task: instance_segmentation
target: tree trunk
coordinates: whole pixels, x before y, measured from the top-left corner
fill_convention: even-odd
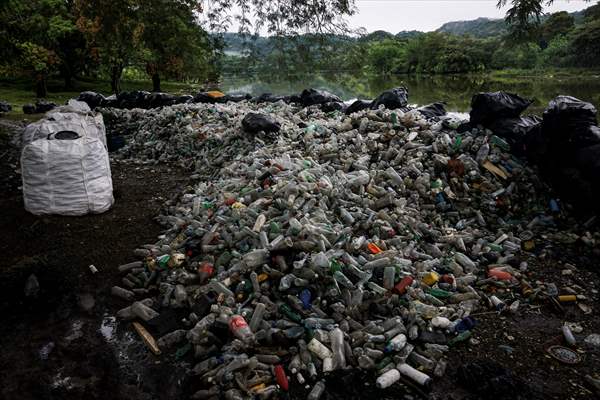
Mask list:
[[[160,92],[161,90],[161,86],[160,77],[158,73],[154,73],[152,74],[153,92]]]
[[[60,74],[64,81],[64,90],[69,91],[73,90],[73,75],[71,67],[67,64],[63,63],[60,70]]]
[[[111,88],[113,93],[118,95],[121,91],[121,83],[120,81],[122,73],[123,67],[122,65],[115,65],[111,67]]]
[[[36,97],[39,98],[44,98],[47,96],[47,92],[46,79],[45,74],[39,72],[36,76]]]
[[[70,73],[65,73],[64,78],[64,82],[65,90],[68,91],[72,90],[73,88],[73,84],[72,77]]]

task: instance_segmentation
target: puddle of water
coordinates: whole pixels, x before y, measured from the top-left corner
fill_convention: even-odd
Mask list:
[[[102,335],[106,341],[106,342],[110,343],[114,341],[117,330],[117,324],[116,317],[107,315],[105,315],[101,323],[99,330]]]

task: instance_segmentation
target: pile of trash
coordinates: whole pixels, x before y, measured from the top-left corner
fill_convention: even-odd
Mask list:
[[[225,94],[219,91],[203,91],[193,95],[176,95],[159,92],[136,91],[124,92],[106,97],[99,93],[89,91],[83,92],[78,96],[77,100],[86,102],[92,110],[97,107],[125,109],[151,109],[180,104],[191,104],[195,103],[214,104],[238,103],[246,100],[255,103],[276,103],[281,102],[304,107],[315,106],[326,112],[341,111],[348,115],[366,109],[376,109],[382,105],[389,109],[399,109],[408,110],[408,90],[404,87],[398,87],[385,91],[373,101],[358,99],[349,104],[343,101],[336,95],[324,90],[311,88],[303,90],[300,94],[283,96],[266,93],[253,97],[247,93],[233,93]],[[445,115],[444,103],[435,103],[421,108],[427,117]]]
[[[567,200],[585,211],[597,212],[599,210],[596,199],[600,196],[600,190],[595,182],[600,168],[600,132],[596,116],[597,112],[593,105],[570,96],[558,96],[550,101],[541,118],[532,115],[524,117],[520,116],[533,101],[521,97],[515,94],[503,92],[478,93],[472,97],[469,127],[477,126],[488,128],[509,143],[514,154],[527,158],[530,163],[538,165],[541,175]]]
[[[157,241],[134,250],[140,260],[119,266],[124,278],[111,292],[125,302],[117,317],[131,322],[152,352],[187,361],[196,386],[194,398],[267,398],[295,387],[307,387],[308,399],[317,400],[326,389],[326,378],[332,371],[358,369],[376,374],[376,387],[385,388],[403,380],[425,389],[447,369],[446,355],[453,347],[469,341],[477,324],[476,311],[517,312],[535,299],[557,297],[557,301],[572,302],[583,299],[542,284],[533,289],[526,279],[527,264],[521,256],[534,249],[536,237],[554,223],[545,187],[530,168],[510,153],[510,143],[485,128],[471,127],[458,134],[456,121],[436,114],[437,105],[429,107],[432,119],[420,110],[404,111],[381,95],[375,108],[367,107],[348,116],[339,111],[325,112],[318,104],[302,107],[282,101],[265,104],[253,102],[175,105],[156,110],[102,110],[109,126],[131,136],[117,155],[147,161],[181,162],[194,170],[194,184],[158,218],[167,228]]]

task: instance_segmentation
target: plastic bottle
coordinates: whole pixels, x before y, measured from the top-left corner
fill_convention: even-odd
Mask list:
[[[138,301],[131,306],[131,310],[134,315],[146,322],[160,315],[159,313],[143,303]]]
[[[567,324],[564,324],[561,329],[565,340],[570,346],[575,346],[576,344],[576,340],[570,328]]]
[[[318,381],[313,387],[307,397],[307,400],[319,400],[323,394],[325,390],[325,383],[322,381]]]
[[[318,339],[313,338],[308,344],[307,346],[308,350],[315,354],[317,356],[321,359],[329,358],[332,357],[333,353],[327,347],[317,340]]]
[[[229,320],[229,326],[230,330],[234,336],[246,343],[252,342],[254,339],[254,335],[251,330],[244,318],[240,315],[232,315]]]
[[[346,367],[346,363],[344,345],[344,336],[342,330],[338,328],[336,328],[329,332],[331,347],[333,354],[333,369],[343,369]]]
[[[407,364],[403,363],[396,366],[398,370],[402,375],[406,376],[415,382],[422,386],[427,387],[431,386],[432,379],[425,373],[421,372]]]
[[[285,391],[289,391],[289,383],[286,374],[282,365],[276,365],[274,368],[274,372],[277,384]]]
[[[390,290],[394,287],[394,283],[396,269],[392,266],[384,267],[383,286],[385,289]]]
[[[390,339],[385,348],[385,351],[388,352],[399,351],[406,346],[407,342],[407,338],[405,334],[401,333]]]
[[[209,278],[213,276],[214,272],[214,268],[212,264],[205,262],[201,264],[200,264],[198,268],[198,273],[199,279],[201,284],[205,283]]]
[[[251,318],[250,323],[249,325],[252,332],[257,332],[257,331],[260,326],[261,325],[266,308],[265,304],[261,303],[257,303]]]
[[[401,376],[400,372],[396,368],[391,369],[378,377],[376,381],[376,385],[378,389],[383,389],[387,388],[391,386],[399,380]]]

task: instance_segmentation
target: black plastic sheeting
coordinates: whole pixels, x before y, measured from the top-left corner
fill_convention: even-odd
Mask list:
[[[389,109],[397,109],[405,107],[408,105],[408,90],[404,87],[399,87],[392,89],[382,92],[372,103],[370,108],[375,109],[382,105]]]
[[[519,116],[533,101],[528,99],[523,98],[516,94],[500,91],[496,92],[480,93],[473,96],[471,103],[470,121],[474,125],[480,124],[486,126],[496,120],[504,118],[514,118]]]
[[[242,121],[242,125],[245,131],[249,133],[257,133],[262,131],[266,133],[277,132],[279,131],[281,126],[280,123],[275,120],[271,117],[265,114],[257,113],[248,113]]]

